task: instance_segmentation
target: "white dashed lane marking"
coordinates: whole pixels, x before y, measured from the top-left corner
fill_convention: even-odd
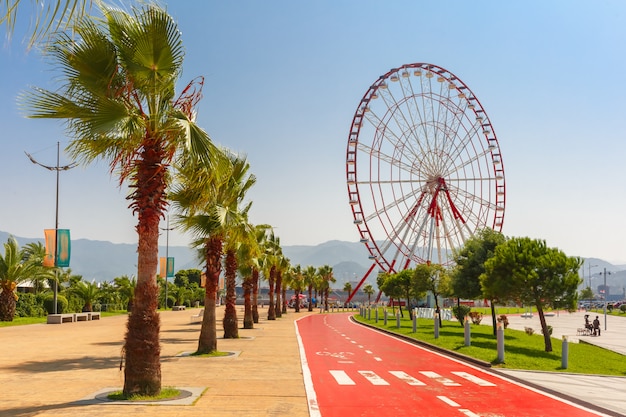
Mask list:
[[[421,386],[426,385],[424,382],[420,381],[413,377],[402,371],[389,371],[389,373],[410,385],[415,386]]]
[[[361,375],[367,379],[372,385],[389,385],[389,383],[375,373],[371,371],[358,371]]]
[[[462,384],[452,380],[432,371],[420,371],[418,372],[429,379],[425,382],[403,371],[397,370],[392,370],[387,372],[398,380],[411,386],[425,386],[432,382],[451,387],[457,386],[461,386]],[[483,387],[491,387],[497,385],[465,372],[451,372],[452,374],[461,378],[467,382],[473,384]],[[388,381],[371,370],[358,370],[358,374],[364,378],[368,382],[373,385],[391,385]],[[339,385],[355,385],[358,383],[349,376],[347,372],[342,370],[330,370],[331,375],[333,376]],[[349,360],[344,363],[352,363]],[[361,378],[354,378],[358,381]]]
[[[333,376],[339,385],[356,385],[356,383],[349,377],[345,371],[337,370],[330,370],[331,375]]]
[[[487,387],[488,386],[496,386],[496,385],[490,382],[484,380],[468,373],[466,372],[450,372],[453,374],[469,381],[481,386]]]
[[[455,382],[448,378],[443,377],[435,372],[429,371],[420,371],[421,374],[427,377],[435,380],[439,382],[445,386],[460,386],[460,384]]]

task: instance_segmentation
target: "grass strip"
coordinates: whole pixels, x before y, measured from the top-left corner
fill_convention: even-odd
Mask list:
[[[400,319],[400,329],[396,324],[396,318],[389,319],[386,327],[380,318],[377,324],[372,313],[370,321],[356,313],[354,317],[357,321],[420,341],[453,352],[489,363],[495,368],[602,375],[626,376],[626,356],[600,347],[582,343],[568,343],[569,357],[567,369],[562,368],[562,339],[552,338],[553,352],[545,352],[545,345],[543,335],[539,334],[528,335],[523,331],[507,328],[504,337],[505,363],[497,363],[497,340],[491,325],[471,325],[471,346],[465,346],[464,328],[456,321],[445,321],[439,331],[439,338],[434,338],[434,321],[431,319],[417,318],[417,332],[413,334],[413,324],[405,312],[405,317]]]

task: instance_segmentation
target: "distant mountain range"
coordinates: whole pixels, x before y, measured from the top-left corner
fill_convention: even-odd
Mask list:
[[[369,253],[363,243],[332,240],[318,245],[305,245],[283,246],[283,252],[293,265],[299,264],[303,267],[311,265],[317,267],[329,264],[337,281],[332,287],[343,290],[344,283],[348,281],[354,283],[360,281],[372,264],[368,257]],[[137,244],[117,244],[106,241],[99,241],[83,239],[72,240],[70,267],[73,274],[82,275],[84,280],[111,281],[116,277],[124,275],[132,276],[136,275],[137,253]],[[589,272],[592,275],[591,285],[594,290],[605,281],[601,274],[606,267],[607,273],[606,279],[612,295],[626,293],[626,265],[615,265],[597,258],[586,258],[579,274],[584,278],[583,286],[589,285]],[[202,270],[202,263],[197,260],[194,249],[182,246],[169,246],[168,255],[175,258],[175,270],[198,268]],[[20,246],[36,241],[43,242],[43,239],[26,238],[15,236]],[[368,276],[367,282],[375,286],[377,269]],[[7,241],[9,233],[0,231],[0,244]],[[159,256],[165,256],[166,248],[162,245],[159,250]],[[0,247],[1,253],[5,251]]]
[[[72,273],[83,276],[83,280],[111,281],[116,277],[124,275],[132,276],[136,275],[137,255],[137,244],[118,244],[109,242],[84,239],[77,239],[71,241],[71,251],[70,268]],[[332,265],[334,274],[337,280],[336,287],[342,289],[345,281],[359,281],[371,266],[371,262],[368,258],[369,253],[363,244],[356,242],[329,241],[315,246],[283,246],[283,252],[290,260],[292,265],[300,264],[304,267],[311,265],[318,267],[324,265]],[[195,251],[189,247],[179,246],[169,246],[168,255],[175,258],[175,270],[198,268],[202,270],[202,263],[196,260]],[[27,238],[14,236],[21,247],[32,242],[44,242],[43,238]],[[6,232],[0,231],[0,243],[6,243],[10,234]],[[160,245],[159,256],[165,256],[166,248]],[[368,282],[375,284],[375,276],[369,278]],[[4,250],[0,245],[1,254]]]

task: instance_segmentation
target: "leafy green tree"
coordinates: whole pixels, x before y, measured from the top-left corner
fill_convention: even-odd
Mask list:
[[[419,264],[415,267],[412,281],[414,293],[423,293],[427,291],[432,292],[435,303],[435,310],[439,318],[439,324],[441,327],[442,323],[439,301],[440,296],[444,296],[450,294],[450,278],[449,274],[441,264],[427,264]]]
[[[0,255],[0,321],[13,321],[16,308],[16,302],[18,298],[17,291],[18,284],[35,276],[38,271],[38,267],[36,263],[24,258],[24,250],[20,248],[16,239],[12,235],[4,245],[4,255]]]
[[[201,283],[201,279],[202,271],[198,269],[187,269],[185,270],[180,270],[175,273],[174,284],[181,286],[189,286],[190,284],[196,282],[199,286]]]
[[[408,309],[412,298],[419,298],[419,294],[415,293],[415,289],[413,283],[413,279],[414,271],[411,269],[406,269],[396,273],[388,274],[384,280],[382,290],[389,297],[399,301],[404,297],[405,301]],[[403,316],[402,306],[398,302],[400,314]],[[409,312],[410,316],[412,313],[410,310]]]
[[[163,8],[150,4],[131,8],[131,13],[97,2],[104,19],[85,18],[71,26],[71,32],[58,33],[50,43],[49,54],[60,71],[60,87],[53,92],[36,87],[21,96],[20,102],[32,118],[63,119],[73,138],[68,147],[71,156],[86,163],[101,159],[108,161],[112,172],[117,172],[121,184],[128,181],[132,192],[129,197],[131,210],[138,216],[138,257],[137,284],[132,313],[128,317],[124,349],[125,360],[123,393],[127,396],[138,394],[155,395],[161,391],[161,378],[157,281],[159,222],[167,209],[166,190],[171,177],[168,173],[170,165],[181,155],[192,155],[210,165],[215,148],[207,134],[195,124],[195,106],[200,97],[201,80],[192,81],[177,98],[175,90],[182,72],[184,50],[180,33],[174,21]]]
[[[525,238],[511,238],[496,248],[494,256],[487,260],[485,264],[485,272],[481,277],[481,284],[486,295],[491,298],[513,301],[521,304],[532,305],[536,307],[539,316],[545,343],[545,352],[552,352],[551,340],[544,312],[545,308],[565,307],[571,311],[575,310],[577,302],[577,287],[582,282],[578,274],[582,260],[576,257],[567,257],[561,250],[547,247],[544,240]]]
[[[593,291],[589,286],[587,286],[580,291],[579,299],[582,300],[593,300],[594,296]]]
[[[391,301],[398,300],[402,298],[404,294],[404,289],[402,285],[402,279],[396,274],[392,273],[380,272],[377,277],[377,283],[378,287]],[[394,305],[392,304],[393,311],[395,311]]]
[[[483,298],[483,293],[480,281],[480,277],[485,271],[484,266],[485,262],[493,256],[496,247],[506,241],[504,235],[489,228],[484,228],[466,241],[455,257],[456,266],[451,275],[451,286],[452,292],[457,298],[457,312],[465,311],[460,306],[460,299],[464,298],[472,300]],[[496,330],[497,323],[494,302],[496,300],[490,299],[493,330],[495,336]],[[461,319],[461,325],[463,325],[462,317]]]

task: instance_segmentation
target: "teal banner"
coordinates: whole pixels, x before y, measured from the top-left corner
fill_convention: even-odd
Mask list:
[[[69,267],[70,265],[71,244],[70,237],[70,229],[57,229],[57,242],[56,265],[58,267]]]

